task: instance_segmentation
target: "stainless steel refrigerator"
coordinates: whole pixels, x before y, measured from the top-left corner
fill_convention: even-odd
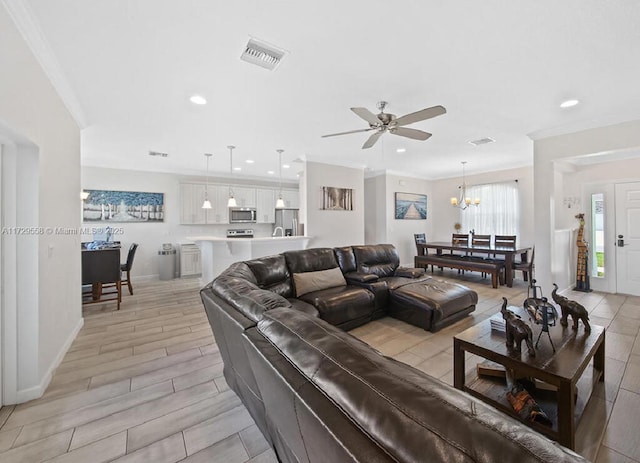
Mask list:
[[[284,236],[297,236],[299,232],[298,214],[299,210],[297,209],[275,209],[275,223],[274,227],[282,227]]]

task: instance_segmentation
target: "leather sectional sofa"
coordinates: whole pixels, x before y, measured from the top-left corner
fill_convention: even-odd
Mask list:
[[[489,406],[405,364],[386,357],[344,331],[396,310],[403,304],[424,303],[422,291],[415,289],[402,299],[394,294],[406,287],[436,287],[435,293],[445,291],[446,286],[415,269],[400,269],[395,249],[390,244],[303,250],[234,264],[201,290],[201,297],[224,362],[224,375],[229,385],[239,396],[282,462],[530,462],[557,462],[584,461],[581,457]],[[414,312],[429,316],[409,318],[432,327],[434,312],[454,319],[469,309],[462,304],[477,301],[477,295],[458,285],[452,285],[453,297],[432,302],[432,307],[418,306]],[[337,286],[318,289],[318,285],[336,284],[338,268],[345,281]]]

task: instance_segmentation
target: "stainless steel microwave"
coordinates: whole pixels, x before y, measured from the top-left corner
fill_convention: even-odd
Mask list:
[[[256,223],[256,208],[237,208],[229,208],[229,223]]]

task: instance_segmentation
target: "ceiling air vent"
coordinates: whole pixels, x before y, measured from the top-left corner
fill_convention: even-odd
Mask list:
[[[469,141],[469,143],[475,146],[477,146],[491,143],[495,142],[495,140],[491,138],[487,137],[486,138],[476,139],[478,140]]]
[[[273,71],[279,64],[286,53],[285,51],[274,46],[253,38],[251,38],[248,42],[240,58],[245,61]]]
[[[168,157],[168,153],[159,152],[155,151],[149,151],[148,155],[149,154],[151,156],[163,157],[164,158]]]

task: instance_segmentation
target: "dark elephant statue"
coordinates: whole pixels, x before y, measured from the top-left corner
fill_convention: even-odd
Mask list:
[[[573,323],[572,329],[577,330],[579,321],[581,320],[585,326],[585,332],[589,333],[591,331],[588,313],[585,307],[575,301],[570,300],[562,295],[557,294],[558,286],[554,283],[553,285],[552,298],[554,302],[560,306],[562,315],[560,322],[562,326],[568,326],[568,316],[571,315]]]
[[[532,339],[532,329],[518,316],[511,311],[507,309],[507,299],[503,297],[503,304],[501,310],[502,316],[505,321],[506,335],[506,344],[508,348],[515,348],[516,352],[521,352],[521,346],[523,339],[528,347],[528,352],[530,356],[535,356],[535,352]]]

